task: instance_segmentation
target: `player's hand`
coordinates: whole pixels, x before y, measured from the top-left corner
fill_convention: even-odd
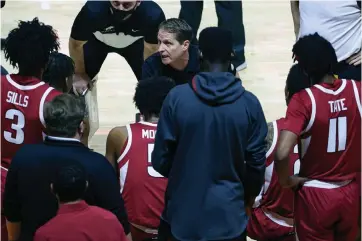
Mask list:
[[[296,191],[300,189],[306,181],[310,180],[309,179],[302,177],[301,177],[297,175],[292,175],[294,176],[289,176],[288,181],[288,183],[286,187],[289,188],[290,188],[294,191]]]
[[[348,58],[346,61],[348,64],[356,66],[361,64],[361,51],[357,53]]]
[[[74,93],[80,95],[84,95],[89,88],[89,90],[93,87],[92,84],[91,80],[89,78],[86,74],[75,74],[73,77],[73,89]]]

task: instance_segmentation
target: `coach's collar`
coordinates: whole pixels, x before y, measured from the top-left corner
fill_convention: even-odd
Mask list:
[[[197,73],[198,73],[200,68],[199,53],[198,46],[194,45],[190,45],[189,50],[189,60],[187,65],[185,69],[186,72]]]
[[[51,140],[62,141],[71,141],[80,142],[80,140],[73,138],[60,137],[50,136],[46,136],[47,138]]]

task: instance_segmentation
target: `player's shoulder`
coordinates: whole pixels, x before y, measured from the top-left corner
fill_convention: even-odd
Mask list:
[[[116,216],[111,212],[105,209],[101,208],[97,206],[89,205],[88,208],[89,211],[97,215],[101,215],[102,217],[107,219],[110,220],[118,220]]]
[[[155,20],[159,25],[159,21],[164,21],[165,19],[165,15],[162,9],[156,2],[152,1],[141,1],[141,3],[139,7],[137,8],[136,13],[137,13],[146,18],[147,22],[145,22],[149,25],[153,25],[152,24]]]
[[[89,17],[94,18],[102,16],[103,14],[107,14],[109,13],[110,5],[109,1],[96,1],[90,0],[86,2],[82,9],[84,11],[86,11]]]
[[[261,108],[261,104],[259,99],[256,95],[251,92],[247,90],[245,90],[241,97],[240,99],[239,97],[239,103],[243,103],[241,104],[244,105],[244,103],[248,103],[246,105],[249,110],[255,110],[259,109],[260,106]]]
[[[127,126],[130,126],[134,124],[128,124],[130,125],[121,126],[117,126],[112,128],[108,135],[108,137],[114,139],[114,140],[119,139],[123,138],[121,137],[127,136],[128,130]]]

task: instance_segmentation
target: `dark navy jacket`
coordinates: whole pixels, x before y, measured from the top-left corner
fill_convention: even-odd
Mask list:
[[[4,214],[9,221],[14,222],[21,222],[21,235],[19,240],[24,241],[32,240],[36,230],[56,215],[58,207],[58,203],[50,188],[50,184],[57,170],[63,166],[76,162],[83,165],[88,175],[88,188],[84,199],[88,204],[100,207],[110,211],[116,215],[118,219],[123,225],[125,232],[129,233],[129,225],[125,209],[123,200],[119,191],[120,188],[116,173],[105,157],[98,153],[92,151],[79,142],[72,140],[57,140],[46,138],[43,144],[29,144],[21,147],[12,160],[7,176],[3,204],[4,210]]]
[[[244,200],[246,196],[258,196],[264,181],[267,125],[262,108],[258,100],[254,95],[243,88],[240,79],[236,78],[230,73],[207,73],[203,72],[195,76],[191,83],[177,86],[170,92],[164,102],[158,124],[154,150],[152,156],[152,166],[161,174],[169,178],[168,188],[166,194],[166,205],[163,218],[170,226],[172,235],[178,240],[225,240],[238,237],[245,231],[248,219],[244,207]]]

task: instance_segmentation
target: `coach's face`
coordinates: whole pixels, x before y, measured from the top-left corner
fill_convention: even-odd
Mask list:
[[[162,62],[163,64],[167,65],[172,63],[178,60],[183,56],[186,51],[187,53],[190,43],[190,42],[186,40],[182,43],[179,42],[176,38],[175,34],[173,33],[167,32],[166,30],[160,29],[158,33],[158,38],[159,48],[158,50],[161,56]]]

